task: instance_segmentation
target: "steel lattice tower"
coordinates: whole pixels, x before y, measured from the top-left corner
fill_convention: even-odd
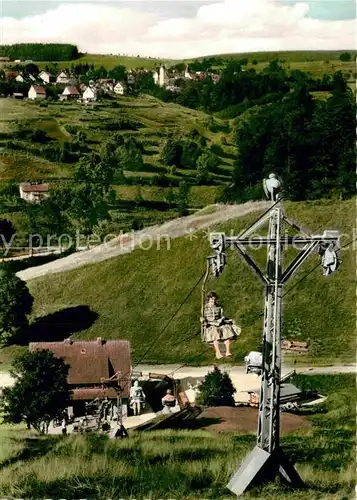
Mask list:
[[[317,247],[322,255],[330,252],[329,259],[325,259],[325,275],[337,269],[338,261],[336,251],[338,249],[339,233],[332,230],[326,231],[321,235],[308,235],[294,222],[285,215],[282,201],[278,197],[277,180],[273,174],[273,186],[269,186],[269,178],[264,187],[271,200],[271,207],[252,225],[237,236],[229,237],[222,233],[210,233],[211,247],[215,250],[215,255],[210,258],[213,275],[217,277],[223,270],[226,261],[225,248],[233,245],[261,280],[265,286],[263,336],[262,371],[256,445],[232,477],[226,487],[239,496],[252,486],[268,480],[274,480],[277,474],[292,486],[297,487],[304,485],[301,478],[280,447],[280,399],[281,353],[282,293],[284,285]],[[267,249],[267,261],[265,271],[261,269],[247,252],[247,246],[265,245]],[[283,249],[293,246],[300,249],[299,253],[283,271]],[[250,237],[259,229],[268,224],[268,237]],[[300,232],[298,236],[283,236],[284,224]],[[331,262],[328,268],[326,261]]]

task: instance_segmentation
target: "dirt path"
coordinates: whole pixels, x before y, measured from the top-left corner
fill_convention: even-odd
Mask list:
[[[197,367],[185,366],[171,364],[165,365],[142,365],[134,366],[134,372],[142,372],[143,374],[154,373],[170,375],[177,379],[192,379],[191,383],[194,385],[197,379],[202,379],[207,373],[213,369],[213,365]],[[245,366],[218,365],[220,369],[228,372],[234,384],[239,391],[246,390],[252,390],[260,387],[260,377],[254,374],[245,374]],[[292,367],[288,365],[282,366],[282,375],[285,375],[293,369],[298,373],[307,375],[322,374],[349,373],[357,373],[357,364],[339,365],[323,367]],[[13,380],[8,372],[4,371],[0,373],[0,388],[13,385]]]
[[[250,433],[255,434],[257,430],[258,409],[247,407],[223,407],[211,407],[204,410],[198,418],[198,423],[201,423],[203,429],[218,432],[233,432]],[[281,413],[281,434],[286,435],[298,429],[308,429],[311,425],[306,417],[287,413]]]
[[[115,257],[132,252],[135,247],[148,240],[156,242],[163,239],[162,244],[165,245],[165,240],[187,235],[188,236],[199,230],[207,229],[216,224],[236,218],[244,216],[252,212],[267,209],[270,202],[262,201],[260,202],[250,202],[238,205],[215,205],[204,209],[189,216],[175,219],[164,224],[150,227],[142,230],[122,235],[87,251],[82,251],[43,265],[31,268],[18,272],[17,276],[26,281],[48,274],[64,272],[85,265],[103,261]],[[215,210],[208,214],[208,210]]]

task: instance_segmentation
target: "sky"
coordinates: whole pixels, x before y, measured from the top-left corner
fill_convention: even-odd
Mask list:
[[[92,0],[0,0],[0,44],[35,42],[75,43],[81,52],[97,54],[120,54],[172,58],[187,58],[213,54],[284,50],[346,50],[356,48],[356,0],[162,0]]]

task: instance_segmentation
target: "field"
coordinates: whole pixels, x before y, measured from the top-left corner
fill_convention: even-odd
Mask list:
[[[204,271],[206,258],[211,252],[206,235],[199,231],[194,236],[150,241],[131,253],[63,273],[50,275],[29,281],[28,285],[35,299],[33,315],[37,319],[26,341],[31,340],[38,326],[41,330],[41,340],[62,339],[72,334],[74,339],[123,338],[131,341],[133,360],[151,363],[183,363],[195,365],[213,363],[213,351],[201,342],[199,321],[201,300],[200,287],[197,287],[168,327],[162,331],[167,322]],[[310,348],[309,355],[298,358],[298,363],[327,364],[351,362],[355,361],[355,290],[354,279],[355,267],[354,250],[351,245],[341,251],[343,263],[339,271],[326,279],[319,268],[299,282],[319,262],[317,256],[311,257],[287,286],[284,302],[283,336],[287,338],[308,341]],[[242,334],[234,346],[232,363],[240,363],[248,351],[258,349],[261,337],[263,291],[260,283],[252,272],[238,257],[229,252],[227,269],[217,281],[209,280],[207,290],[213,288],[221,298],[228,317],[233,317],[242,327]],[[355,237],[352,232],[355,216],[355,200],[342,202],[322,201],[303,203],[286,203],[286,209],[289,216],[300,221],[316,232],[326,227],[341,230],[343,246]],[[258,212],[211,229],[237,233],[257,218]],[[68,324],[67,315],[81,305],[87,310],[76,323]],[[2,348],[0,358],[5,369],[13,355],[13,348]],[[263,265],[265,259],[265,252],[263,248],[251,254]],[[143,355],[161,331],[160,339],[142,359]]]
[[[219,130],[224,128],[225,122],[216,119],[219,131],[215,133],[211,132],[208,127],[209,115],[171,103],[166,104],[153,97],[146,96],[140,98],[122,97],[113,101],[98,103],[92,107],[82,106],[76,103],[67,103],[53,102],[41,107],[38,103],[24,102],[7,99],[0,99],[1,114],[0,121],[0,132],[4,134],[10,134],[21,124],[26,124],[29,129],[39,128],[43,130],[53,139],[62,142],[72,136],[65,127],[85,132],[90,145],[94,150],[108,138],[108,132],[100,127],[103,122],[123,118],[128,118],[138,122],[141,127],[137,130],[122,130],[123,135],[131,135],[145,142],[146,148],[144,154],[145,170],[140,172],[125,172],[132,177],[151,177],[161,171],[166,173],[166,168],[160,162],[159,156],[163,143],[168,132],[172,132],[176,134],[184,133],[195,127],[208,141],[208,146],[218,147],[218,155],[220,155],[220,169],[214,176],[217,181],[228,182],[234,157],[234,147],[221,144],[221,139],[226,133]],[[7,180],[11,180],[11,174],[14,170],[11,160],[7,159],[8,153],[1,149],[7,140],[3,138],[0,144],[1,162],[4,176]],[[178,180],[184,178],[189,178],[193,175],[192,171],[179,169],[171,178]],[[63,177],[63,165],[53,164],[49,177]],[[26,175],[31,180],[43,179],[44,175],[41,171],[31,175],[31,171]],[[8,160],[11,164],[8,170],[5,166]],[[17,152],[12,152],[10,156],[18,156]],[[23,148],[30,149],[28,142]],[[30,158],[28,151],[26,157]],[[14,180],[18,180],[17,174]]]
[[[13,497],[34,500],[41,498],[89,498],[98,499],[121,498],[133,499],[138,498],[174,498],[178,500],[196,500],[200,498],[229,500],[235,498],[225,487],[230,477],[241,461],[254,445],[255,438],[253,434],[235,433],[217,433],[210,431],[209,422],[202,422],[205,428],[194,430],[167,430],[140,434],[132,431],[128,440],[120,441],[110,441],[104,436],[39,436],[18,426],[12,427],[2,425],[0,429],[1,449],[0,494]],[[355,458],[354,454],[355,430],[355,386],[353,374],[330,376],[300,376],[293,382],[302,388],[311,386],[328,396],[327,406],[328,413],[308,417],[311,426],[282,437],[282,447],[288,453],[306,484],[306,489],[293,491],[277,483],[257,488],[248,493],[246,498],[261,500],[347,500],[352,498],[355,481]]]
[[[355,76],[356,68],[355,61],[346,62],[342,62],[338,59],[342,53],[347,51],[282,51],[280,52],[258,52],[234,54],[220,54],[212,57],[221,57],[227,60],[238,60],[248,58],[248,63],[247,68],[254,68],[259,71],[266,67],[270,61],[277,58],[282,61],[285,61],[284,66],[288,69],[292,70],[296,69],[309,72],[315,77],[322,77],[324,73],[331,74],[338,70],[350,74],[350,83],[355,82]],[[73,64],[84,63],[92,64],[96,67],[104,66],[107,69],[111,69],[118,65],[122,65],[129,69],[139,68],[150,69],[154,70],[158,65],[163,64],[169,67],[178,63],[183,62],[189,63],[195,60],[201,60],[203,57],[181,60],[170,60],[140,57],[133,57],[118,55],[92,54],[85,54],[76,60],[57,62],[55,66],[59,68],[68,67]],[[54,64],[50,62],[36,62],[41,70],[47,65]],[[349,50],[352,56],[357,53],[353,50]],[[251,64],[254,59],[258,63],[255,65]]]
[[[160,154],[167,132],[173,132],[176,136],[195,127],[205,137],[218,156],[220,164],[212,175],[215,186],[193,186],[189,196],[189,205],[193,210],[215,202],[225,184],[230,181],[233,161],[236,150],[232,144],[221,145],[221,139],[225,134],[221,130],[213,134],[208,127],[209,116],[203,112],[191,110],[174,104],[165,104],[152,97],[145,96],[138,98],[122,97],[113,101],[99,103],[92,107],[82,106],[76,103],[49,102],[46,106],[41,106],[37,103],[16,101],[12,99],[0,99],[0,182],[48,181],[52,183],[69,180],[73,177],[74,164],[54,162],[43,157],[39,144],[34,143],[27,139],[13,141],[18,149],[14,150],[5,148],[7,142],[19,126],[26,126],[27,130],[41,129],[54,141],[61,144],[72,137],[78,131],[83,131],[86,135],[88,145],[94,150],[98,149],[102,143],[108,139],[109,132],[101,127],[103,123],[122,118],[128,118],[140,124],[139,130],[122,130],[123,137],[130,135],[137,138],[143,143],[145,150],[143,155],[144,165],[142,171],[124,171],[130,185],[123,185],[121,181],[113,186],[117,194],[117,204],[112,210],[113,221],[111,231],[130,230],[134,215],[144,226],[163,222],[178,215],[174,206],[172,211],[166,202],[168,189],[150,185],[155,175],[162,173],[167,174],[167,169],[160,160]],[[179,169],[167,176],[176,186],[182,180],[195,184],[195,170]],[[138,197],[145,203],[138,211],[136,203]],[[19,221],[18,213],[9,216],[14,222]],[[1,207],[2,214],[10,212],[7,207]],[[218,126],[223,125],[222,120],[216,119]],[[23,229],[21,224],[18,228],[20,234]]]

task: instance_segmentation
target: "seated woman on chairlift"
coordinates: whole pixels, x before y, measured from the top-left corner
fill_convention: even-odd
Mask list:
[[[213,344],[217,359],[224,357],[221,353],[219,347],[219,342],[224,342],[225,348],[225,357],[232,357],[231,349],[231,342],[237,338],[241,334],[241,329],[237,326],[233,320],[224,317],[223,308],[217,305],[217,296],[215,292],[210,292],[207,297],[207,301],[204,308],[204,317],[200,319],[203,323],[203,341],[209,344]]]

